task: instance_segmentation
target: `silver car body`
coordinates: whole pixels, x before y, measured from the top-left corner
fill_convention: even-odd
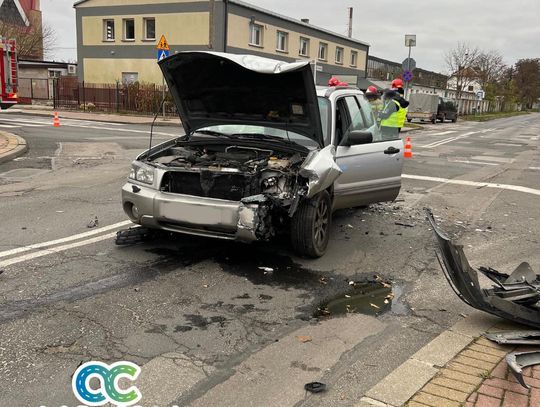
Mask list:
[[[370,203],[394,200],[400,191],[403,151],[402,140],[382,141],[376,121],[369,104],[360,90],[348,87],[338,88],[316,88],[317,97],[327,99],[327,116],[324,121],[328,124],[324,146],[310,147],[298,173],[309,181],[302,197],[291,192],[286,196],[276,197],[288,204],[289,215],[293,216],[296,199],[307,199],[322,190],[333,190],[333,209],[366,205]],[[176,171],[165,164],[145,161],[150,155],[166,150],[175,144],[176,139],[161,144],[139,155],[133,163],[135,171],[148,171],[154,174],[144,182],[137,180],[137,176],[130,177],[122,189],[123,209],[133,222],[147,227],[202,236],[243,241],[265,240],[271,236],[266,210],[270,202],[276,199],[265,194],[258,194],[238,200],[223,199],[168,192],[162,187],[166,174]],[[341,99],[354,97],[361,107],[366,123],[374,123],[367,129],[374,134],[374,142],[368,144],[348,146],[336,146],[336,108]],[[253,57],[260,69],[268,71],[269,65],[256,56],[247,58],[253,68]],[[236,173],[231,168],[212,168],[213,172],[223,175],[227,172]],[[283,70],[283,63],[278,64],[274,61],[274,69]],[[388,147],[393,147],[399,151],[388,155]]]

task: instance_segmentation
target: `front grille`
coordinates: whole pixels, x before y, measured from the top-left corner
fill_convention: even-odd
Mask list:
[[[245,197],[259,193],[258,179],[253,175],[241,173],[229,173],[204,170],[199,172],[184,172],[172,171],[165,173],[161,186],[161,191],[196,196],[238,201]]]

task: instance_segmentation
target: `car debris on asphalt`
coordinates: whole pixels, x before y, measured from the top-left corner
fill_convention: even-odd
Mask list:
[[[426,209],[427,217],[436,235],[440,252],[437,252],[437,257],[445,276],[456,295],[463,301],[474,308],[490,313],[508,320],[537,328],[540,328],[540,310],[537,306],[540,299],[540,277],[534,273],[528,263],[522,263],[509,275],[490,268],[482,267],[478,270],[495,284],[489,289],[483,289],[479,283],[478,272],[470,266],[463,250],[463,246],[452,242],[439,228],[431,211]]]
[[[318,393],[326,391],[327,386],[323,383],[319,382],[311,382],[304,385],[304,389],[309,392],[314,393]]]
[[[87,224],[87,228],[93,228],[98,226],[99,222],[98,217],[96,216]]]

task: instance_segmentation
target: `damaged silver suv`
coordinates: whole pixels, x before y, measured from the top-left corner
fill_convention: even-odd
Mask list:
[[[179,113],[186,135],[151,148],[137,157],[122,191],[123,209],[133,222],[151,228],[202,236],[251,242],[288,234],[295,252],[308,257],[321,257],[327,248],[333,210],[341,208],[360,206],[375,202],[394,200],[400,191],[403,156],[403,145],[398,135],[390,139],[382,136],[370,106],[360,90],[346,86],[315,88],[310,62],[288,63],[254,56],[204,52],[182,52],[161,61],[160,65]]]

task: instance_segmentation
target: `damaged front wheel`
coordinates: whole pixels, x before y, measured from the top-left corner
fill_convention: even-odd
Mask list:
[[[291,242],[294,249],[298,254],[314,258],[323,256],[326,250],[329,240],[331,221],[331,200],[328,191],[323,191],[312,198],[301,203],[292,219],[291,226]]]

